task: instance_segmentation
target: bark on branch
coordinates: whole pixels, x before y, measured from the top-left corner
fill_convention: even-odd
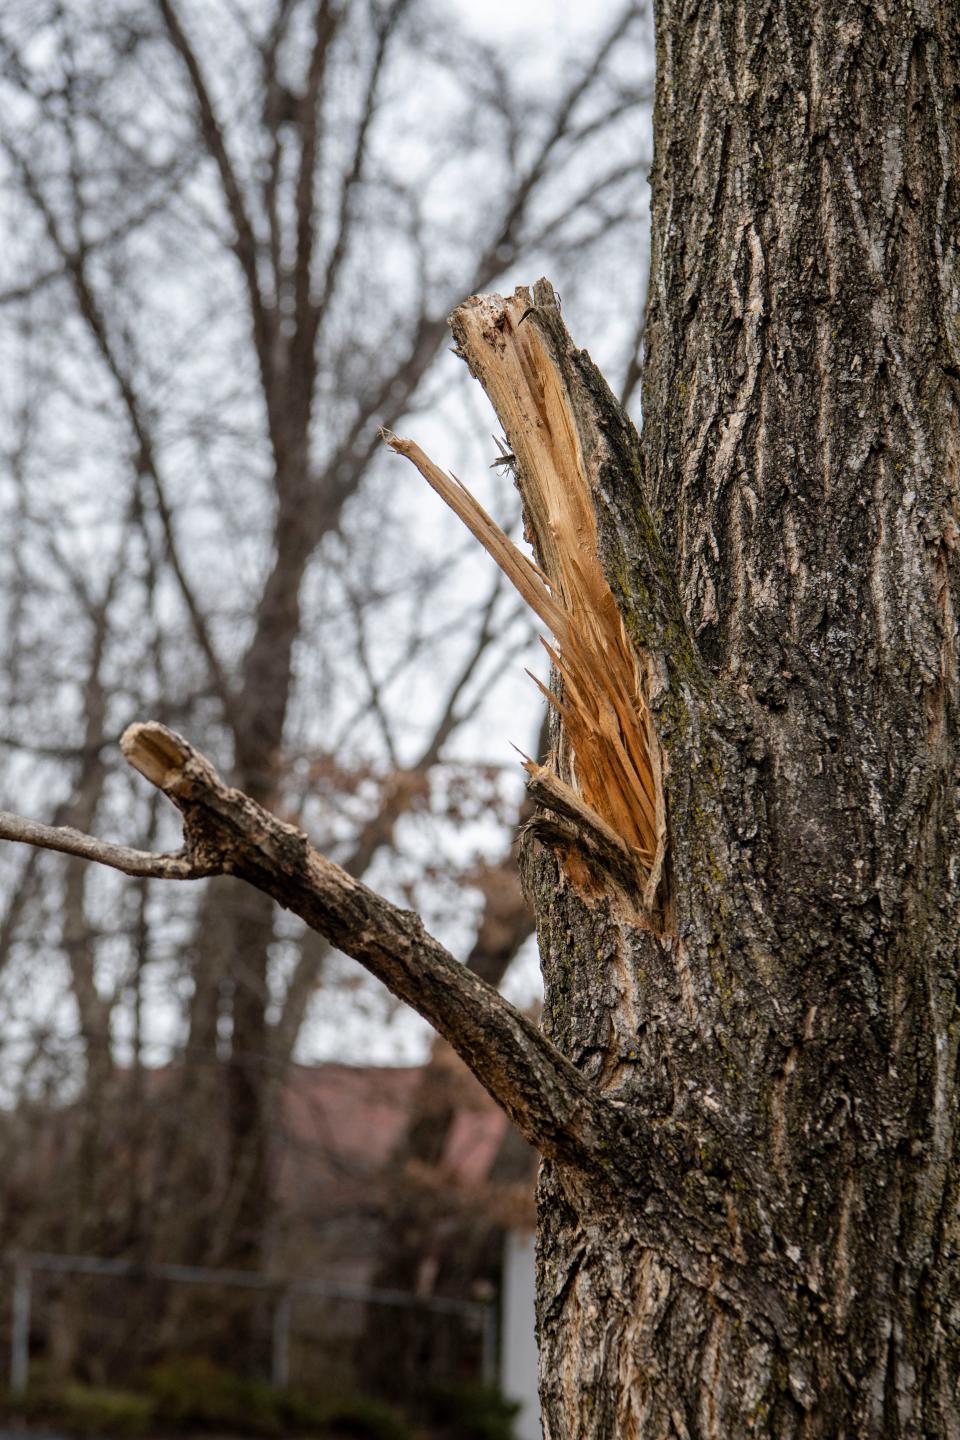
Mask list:
[[[32,821],[6,811],[0,811],[0,839],[28,844],[36,848],[50,850],[95,862],[121,871],[132,877],[189,880],[201,878],[219,872],[217,868],[206,868],[191,861],[185,852],[161,853],[147,852],[106,842],[69,826],[51,826]]]
[[[603,818],[589,807],[576,792],[547,767],[525,759],[523,768],[528,772],[527,793],[554,818],[549,820],[537,815],[528,825],[528,830],[542,840],[555,846],[570,847],[581,853],[594,869],[607,877],[628,900],[640,903],[637,869],[631,849]]]
[[[580,1163],[597,1148],[600,1104],[579,1072],[516,1010],[493,989],[473,975],[426,932],[418,915],[394,906],[314,849],[302,831],[276,818],[244,794],[225,785],[208,761],[176,734],[157,724],[131,726],[120,743],[129,762],[178,806],[184,817],[186,847],[196,863],[234,873],[272,896],[366,968],[446,1036],[529,1139],[547,1153]]]

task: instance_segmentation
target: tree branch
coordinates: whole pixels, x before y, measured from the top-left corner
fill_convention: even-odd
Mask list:
[[[486,606],[476,644],[448,694],[444,709],[432,735],[414,765],[403,774],[408,783],[385,786],[376,812],[361,828],[343,864],[346,873],[357,878],[363,875],[380,849],[392,841],[397,823],[421,788],[409,780],[423,777],[425,781],[430,768],[438,762],[444,746],[463,718],[457,713],[457,701],[473,674],[492,637],[493,612],[501,587],[496,583]],[[291,1053],[330,947],[316,944],[316,936],[307,931],[287,990],[276,1031],[283,1054]],[[533,929],[531,915],[526,933]]]
[[[225,201],[235,232],[233,248],[242,270],[248,294],[253,325],[253,334],[265,390],[268,395],[273,394],[273,322],[261,290],[257,267],[257,247],[255,233],[245,205],[243,194],[200,64],[171,0],[156,0],[172,45],[183,61],[193,93],[204,143],[217,168]]]
[[[527,824],[530,831],[548,843],[571,846],[583,854],[593,867],[610,878],[631,898],[642,899],[637,866],[632,850],[608,824],[548,767],[528,759],[523,762],[528,775],[527,791],[531,798],[561,820],[547,822],[536,817]]]
[[[235,874],[298,915],[337,948],[361,963],[396,995],[423,1015],[453,1046],[530,1142],[550,1157],[580,1166],[596,1163],[597,1155],[609,1152],[623,1119],[531,1022],[427,933],[418,915],[392,905],[314,849],[303,831],[276,818],[251,798],[225,784],[209,761],[163,724],[131,725],[120,742],[127,761],[178,806],[184,818],[184,851],[157,855],[112,844],[69,828],[44,825],[0,811],[0,837],[84,858],[141,878],[192,879],[223,873]],[[637,1155],[631,1146],[622,1159],[635,1175]]]
[[[320,96],[330,48],[342,12],[331,8],[327,0],[319,0],[314,17],[314,34],[305,92],[300,101],[301,127],[301,150],[295,197],[296,225],[296,248],[294,266],[294,310],[301,353],[296,355],[294,367],[311,364],[315,346],[315,335],[310,293],[313,255],[317,232],[315,200],[318,141],[320,130]]]
[[[726,1217],[709,1179],[690,1166],[688,1135],[671,1124],[650,1125],[642,1111],[606,1098],[523,1014],[428,935],[418,915],[394,906],[313,849],[304,832],[276,818],[244,793],[226,786],[208,760],[167,727],[154,722],[130,726],[120,741],[127,760],[179,808],[184,818],[184,852],[171,855],[151,854],[112,845],[72,830],[43,826],[0,811],[0,837],[80,855],[140,877],[185,879],[220,873],[234,874],[283,905],[380,979],[399,998],[412,1006],[444,1036],[527,1139],[545,1155],[576,1171],[605,1172],[642,1219],[650,1244],[662,1243],[665,1215],[670,1214],[671,1255],[699,1283],[746,1292],[758,1313],[770,1314],[775,1329],[784,1323],[773,1292],[768,1292],[759,1256],[747,1267],[734,1255],[716,1272],[718,1233],[726,1235]],[[711,1193],[689,1195],[699,1185]]]
[[[50,242],[60,258],[73,290],[79,312],[90,333],[108,371],[117,386],[137,447],[137,464],[150,480],[171,568],[189,617],[195,638],[209,666],[211,679],[231,723],[233,702],[231,688],[211,637],[207,622],[180,557],[173,521],[147,416],[147,409],[135,387],[132,371],[123,366],[109,332],[105,314],[91,285],[87,263],[89,249],[84,243],[71,248],[28,163],[8,140],[3,148],[19,170],[29,197],[43,220]]]
[[[367,161],[369,134],[377,109],[377,98],[389,46],[398,22],[407,5],[407,0],[394,0],[378,27],[376,44],[354,141],[351,163],[341,177],[337,216],[336,236],[327,260],[321,292],[313,310],[312,339],[314,343],[332,301],[342,265],[348,255],[348,244],[353,224],[351,204],[352,197],[364,176]]]
[[[605,1129],[616,1119],[616,1111],[594,1093],[585,1078],[529,1021],[490,986],[471,973],[426,932],[418,915],[394,906],[313,849],[303,831],[281,821],[243,793],[225,785],[211,764],[182,738],[160,724],[131,725],[120,742],[130,764],[167,795],[184,815],[186,861],[202,873],[231,872],[268,894],[365,967],[444,1035],[531,1142],[553,1157],[577,1164],[593,1163]],[[87,837],[75,837],[91,858],[116,864],[122,853]],[[172,857],[139,857],[140,873],[160,874],[173,864]],[[21,821],[11,838],[28,838]],[[44,839],[54,833],[38,827]]]
[[[216,868],[195,864],[185,852],[163,853],[146,852],[106,842],[68,826],[47,826],[5,811],[0,811],[0,839],[28,844],[36,848],[46,849],[96,862],[135,877],[186,880],[198,879],[218,872]]]

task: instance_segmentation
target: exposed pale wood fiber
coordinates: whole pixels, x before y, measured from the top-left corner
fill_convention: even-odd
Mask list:
[[[538,326],[529,322],[535,314],[530,290],[521,288],[511,297],[474,297],[456,312],[458,338],[497,411],[514,455],[527,526],[541,564],[534,564],[502,531],[459,480],[443,472],[413,441],[386,434],[390,447],[410,460],[492,556],[533,611],[551,631],[556,644],[544,643],[560,682],[555,694],[538,683],[561,716],[572,759],[568,780],[586,803],[632,850],[639,870],[649,876],[662,844],[662,806],[651,749],[655,743],[637,662],[599,558],[590,466],[584,455],[575,415],[575,402]]]

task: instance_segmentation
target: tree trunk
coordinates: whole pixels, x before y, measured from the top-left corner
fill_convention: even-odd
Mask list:
[[[538,1314],[546,1437],[563,1440],[609,1437],[955,1437],[960,1435],[960,1227],[957,1216],[958,738],[958,300],[960,11],[951,3],[710,4],[660,0],[651,279],[642,449],[602,471],[596,490],[604,564],[636,648],[647,657],[647,691],[664,757],[668,895],[662,923],[636,922],[613,893],[588,900],[554,852],[538,845],[526,864],[538,907],[548,1034],[602,1092],[680,1138],[688,1185],[674,1203],[546,1162],[541,1182]],[[650,609],[651,524],[635,477],[642,466],[645,495],[695,648],[686,651]],[[683,1205],[714,1221],[711,1240],[691,1253]]]

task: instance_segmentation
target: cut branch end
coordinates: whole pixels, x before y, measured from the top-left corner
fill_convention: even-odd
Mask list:
[[[120,740],[121,749],[128,763],[156,787],[167,793],[175,788],[192,754],[192,747],[177,734],[157,722],[133,723],[126,730]]]

